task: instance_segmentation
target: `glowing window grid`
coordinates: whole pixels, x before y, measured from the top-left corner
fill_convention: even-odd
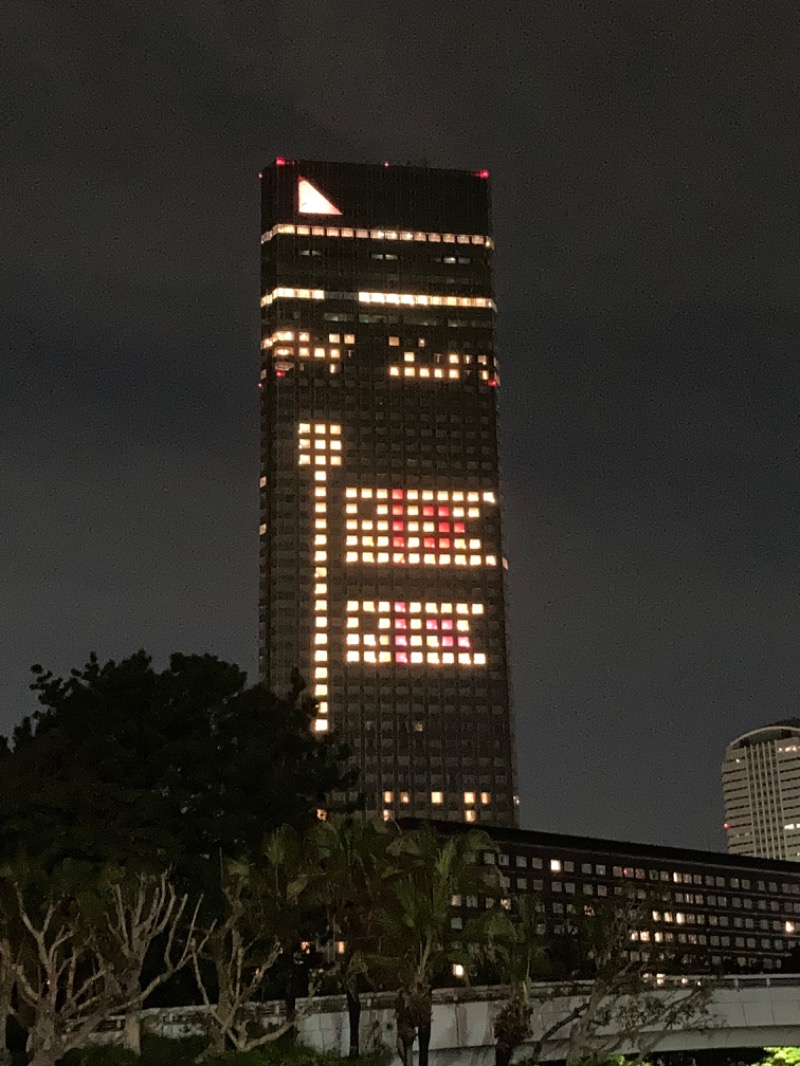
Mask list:
[[[317,717],[314,722],[314,731],[325,732],[329,729],[328,674],[328,520],[327,466],[341,466],[341,425],[336,423],[311,422],[298,424],[298,464],[314,466],[314,545],[313,549],[315,610],[312,655],[314,666],[313,696],[317,703]]]
[[[345,493],[345,562],[351,564],[406,565],[472,567],[498,565],[498,555],[484,552],[483,539],[471,534],[470,525],[482,519],[482,509],[497,502],[495,493],[488,491],[480,492],[355,488],[346,488]]]
[[[265,243],[279,235],[318,236],[351,239],[395,240],[407,242],[450,243],[463,245],[470,244],[494,248],[493,239],[489,236],[470,234],[457,234],[423,231],[402,231],[345,227],[278,224],[261,235],[261,244]]]
[[[473,618],[484,615],[484,605],[480,603],[450,602],[349,600],[346,606],[346,663],[484,667],[487,661],[485,653],[473,649],[471,627]]]

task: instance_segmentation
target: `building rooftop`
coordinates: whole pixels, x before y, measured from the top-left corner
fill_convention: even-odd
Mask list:
[[[524,846],[537,846],[575,852],[637,857],[702,866],[715,866],[765,872],[800,877],[800,863],[736,855],[728,853],[581,836],[487,825],[468,827],[479,828],[495,841]],[[415,819],[399,819],[399,825],[409,828],[430,824],[445,835],[462,826],[458,823],[435,821],[428,823]]]

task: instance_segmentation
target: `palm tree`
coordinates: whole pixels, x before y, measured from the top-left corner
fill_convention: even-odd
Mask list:
[[[536,899],[521,897],[514,902],[514,912],[495,911],[486,931],[487,939],[486,954],[501,981],[508,986],[508,996],[494,1020],[495,1052],[495,1066],[509,1066],[517,1048],[529,1038],[532,1032],[531,1017],[533,1007],[531,996],[533,979],[545,971],[546,955],[541,911]]]
[[[426,826],[397,838],[386,851],[396,861],[396,868],[386,870],[386,894],[377,909],[376,918],[379,934],[378,951],[367,958],[368,971],[384,986],[396,992],[395,1010],[397,1025],[398,1050],[404,1066],[412,1066],[414,1039],[418,1039],[418,1066],[427,1066],[431,1027],[434,982],[448,971],[456,960],[466,958],[467,943],[480,937],[473,922],[462,932],[454,931],[451,920],[453,897],[464,894],[498,895],[496,867],[481,865],[482,852],[495,849],[487,835],[479,831],[457,832],[442,842],[431,827]]]
[[[326,913],[328,931],[336,952],[338,972],[346,995],[349,1025],[349,1058],[358,1058],[360,1051],[361,983],[365,975],[365,958],[375,950],[377,934],[375,917],[386,883],[386,848],[397,832],[396,828],[339,816],[332,816],[315,826],[310,835],[310,862],[318,871],[309,884],[311,896],[322,905]]]

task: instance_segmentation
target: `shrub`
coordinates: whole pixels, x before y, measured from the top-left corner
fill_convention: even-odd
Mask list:
[[[61,1066],[195,1066],[197,1058],[207,1044],[204,1037],[192,1037],[179,1040],[145,1034],[142,1041],[141,1059],[128,1049],[116,1046],[101,1046],[71,1051],[63,1058]],[[335,1054],[319,1052],[301,1045],[277,1041],[259,1049],[244,1053],[229,1052],[204,1059],[203,1066],[341,1066],[349,1061]],[[386,1066],[391,1057],[386,1053],[374,1053],[357,1059],[358,1066]]]
[[[133,1052],[120,1046],[106,1045],[72,1050],[67,1053],[61,1061],[62,1066],[140,1066],[140,1058]]]
[[[230,1052],[204,1060],[204,1066],[343,1066],[348,1060],[336,1054],[320,1052],[302,1045],[277,1041],[252,1052],[242,1053]],[[386,1066],[390,1058],[386,1053],[374,1053],[357,1059],[358,1066]]]
[[[173,1039],[152,1034],[144,1034],[142,1038],[142,1055],[137,1066],[194,1066],[195,1061],[207,1045],[208,1041],[205,1036],[192,1036],[179,1039]],[[88,1066],[104,1066],[104,1064],[92,1064]]]

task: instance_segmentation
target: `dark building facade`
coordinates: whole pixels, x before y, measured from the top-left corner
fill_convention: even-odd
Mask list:
[[[666,970],[677,963],[683,972],[721,971],[780,971],[787,963],[787,957],[797,946],[800,927],[800,866],[791,862],[522,830],[485,827],[497,850],[484,853],[484,862],[498,865],[508,899],[527,894],[541,902],[543,922],[556,933],[568,928],[570,918],[606,901],[623,900],[637,918],[629,931],[629,952],[635,962],[662,959]],[[454,928],[459,928],[487,902],[477,898],[454,898]],[[445,832],[453,831],[447,826],[438,826]]]
[[[517,804],[506,640],[505,569],[501,532],[497,436],[498,369],[495,355],[488,173],[404,167],[277,160],[262,172],[262,411],[260,648],[262,677],[278,692],[288,688],[292,667],[300,669],[318,703],[317,731],[335,730],[353,751],[370,809],[389,817],[407,815],[514,825]]]

